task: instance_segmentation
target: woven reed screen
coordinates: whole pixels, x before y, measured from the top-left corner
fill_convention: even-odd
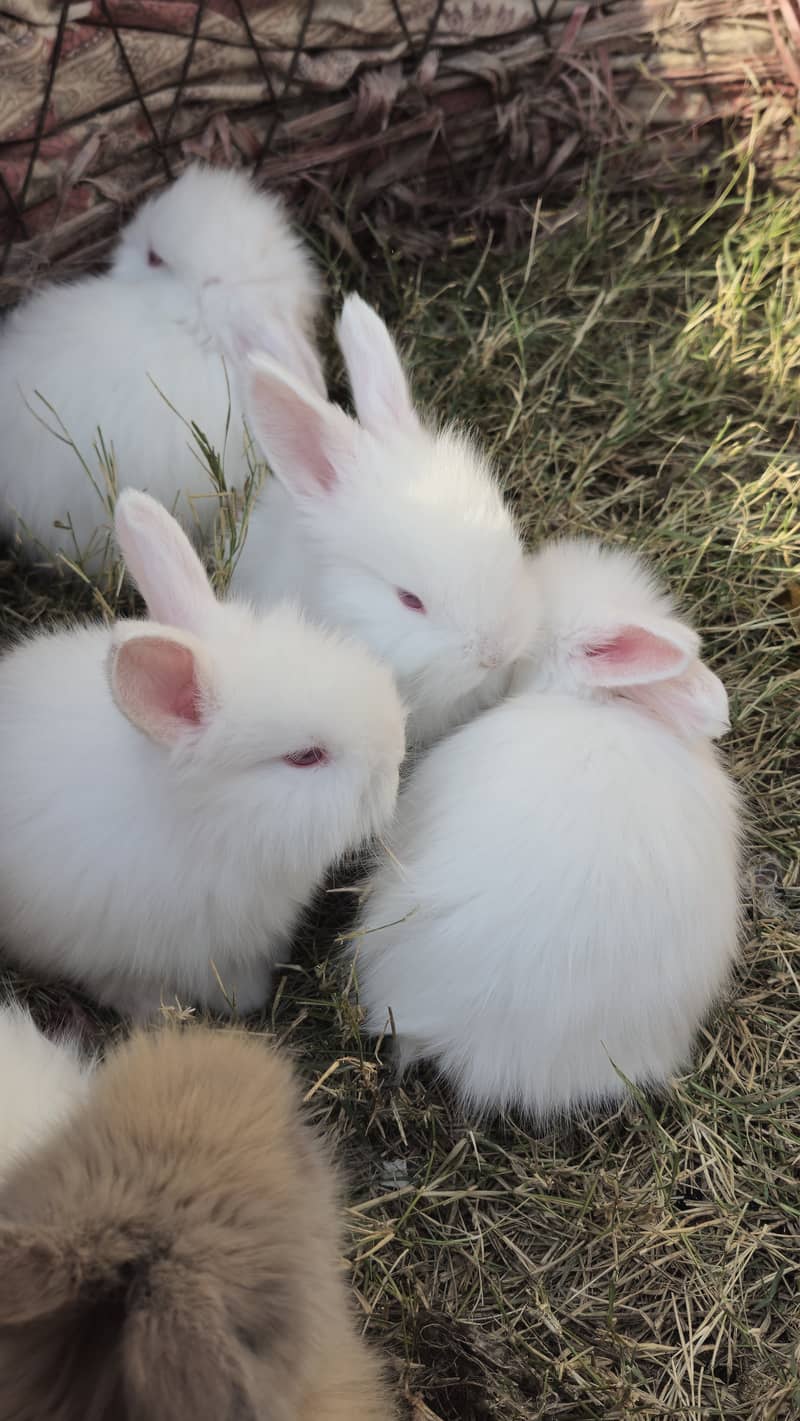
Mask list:
[[[98,260],[128,206],[196,156],[251,166],[290,195],[295,207],[346,243],[368,223],[400,233],[410,252],[430,247],[470,221],[520,222],[538,194],[574,186],[587,159],[603,153],[613,181],[675,182],[688,165],[697,171],[736,131],[766,169],[792,174],[800,68],[800,0],[588,0],[132,0],[4,0],[0,22],[0,302],[12,302],[45,268],[74,272]]]

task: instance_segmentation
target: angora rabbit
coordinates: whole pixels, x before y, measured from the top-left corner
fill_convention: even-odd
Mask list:
[[[543,623],[509,699],[434,748],[415,772],[399,804],[397,823],[374,876],[359,925],[357,975],[369,1033],[382,1032],[390,1010],[402,1061],[431,1057],[470,1105],[489,1109],[515,1106],[538,1116],[623,1096],[626,1079],[644,1088],[661,1086],[686,1063],[697,1027],[726,984],[737,944],[738,795],[709,742],[727,728],[727,697],[719,680],[698,659],[699,641],[635,557],[586,542],[550,546],[530,561],[531,584]]]
[[[525,591],[524,558],[518,532],[486,459],[468,436],[451,428],[426,428],[415,411],[395,345],[378,314],[354,295],[344,305],[337,335],[348,367],[358,421],[270,361],[254,356],[245,400],[249,425],[264,451],[275,477],[267,481],[251,514],[249,530],[233,583],[262,605],[290,594],[313,614],[356,635],[392,667],[409,710],[409,741],[424,744],[498,698],[531,634],[533,609]]]
[[[144,1016],[157,1009],[162,996],[223,1007],[214,969],[239,1011],[254,1010],[268,997],[271,963],[285,951],[300,912],[335,859],[386,825],[393,809],[404,748],[403,712],[389,671],[360,647],[306,622],[285,604],[258,615],[245,603],[217,602],[198,557],[175,521],[148,495],[129,490],[118,501],[116,523],[120,547],[155,621],[86,626],[31,638],[0,661],[0,775],[5,797],[0,822],[0,936],[16,959],[43,972],[71,977],[118,1010]]]
[[[192,1028],[136,1036],[98,1069],[87,1101],[68,1123],[13,1172],[0,1194],[0,1421],[274,1421],[391,1421],[392,1407],[376,1360],[356,1332],[340,1268],[336,1190],[325,1154],[299,1114],[298,1093],[286,1062],[254,1038]]]
[[[220,454],[225,447],[228,484],[240,486],[247,472],[245,438],[235,371],[243,351],[257,349],[271,354],[325,397],[324,380],[311,340],[319,298],[318,281],[307,253],[289,225],[282,203],[275,196],[257,191],[242,173],[195,166],[143,205],[123,232],[109,272],[41,290],[11,313],[0,330],[0,522],[21,532],[93,570],[102,563],[109,534],[109,494],[92,448],[100,426],[106,446],[113,446],[120,486],[145,487],[190,524],[193,512],[180,494],[198,495],[193,508],[202,526],[208,526],[218,503],[184,420],[195,421]],[[91,479],[71,446],[44,427],[59,430],[59,420],[90,467]]]

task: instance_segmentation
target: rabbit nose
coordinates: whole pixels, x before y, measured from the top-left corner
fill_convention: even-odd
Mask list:
[[[480,655],[480,668],[487,671],[497,669],[502,663],[502,657],[501,653],[497,648],[491,647],[482,647]]]

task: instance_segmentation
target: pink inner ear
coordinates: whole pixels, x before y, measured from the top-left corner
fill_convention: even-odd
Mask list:
[[[157,739],[169,741],[182,726],[200,725],[202,719],[201,695],[194,654],[180,642],[154,637],[133,638],[122,644],[117,655],[115,670],[115,688],[118,701],[131,720]]]
[[[598,636],[583,645],[582,655],[589,678],[599,685],[629,684],[663,678],[678,673],[686,665],[687,652],[668,639],[640,626],[631,625],[620,628],[607,638]]]
[[[250,383],[251,407],[255,432],[276,475],[290,489],[307,495],[330,491],[337,481],[337,471],[328,451],[328,440],[334,438],[337,412],[333,406],[327,406],[322,410],[307,401],[294,389],[279,378],[260,372],[254,375]]]
[[[623,695],[633,703],[641,705],[678,733],[690,737],[720,738],[730,727],[727,693],[720,679],[698,660],[694,660],[683,674],[647,685],[633,686],[624,690]]]
[[[191,724],[199,724],[201,720],[199,701],[199,691],[193,669],[190,678],[185,683],[177,685],[170,682],[164,688],[165,703],[168,713]]]

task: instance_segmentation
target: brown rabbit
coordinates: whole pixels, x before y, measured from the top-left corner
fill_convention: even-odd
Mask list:
[[[237,1033],[194,1027],[136,1035],[99,1070],[87,1103],[12,1172],[0,1194],[0,1421],[344,1421],[388,1421],[394,1412],[376,1360],[356,1332],[339,1267],[335,1181],[320,1146],[300,1116],[291,1068],[263,1043]]]

